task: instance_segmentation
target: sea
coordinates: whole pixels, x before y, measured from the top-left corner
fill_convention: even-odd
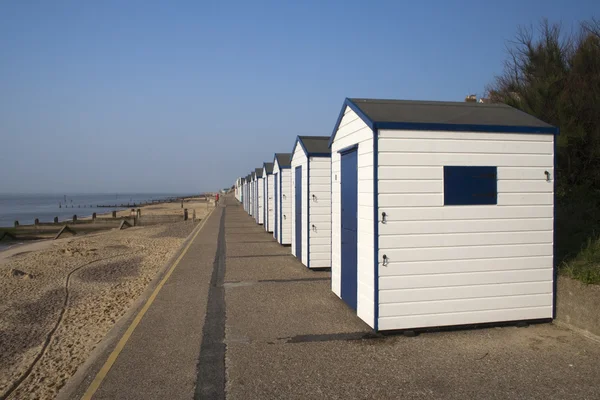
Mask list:
[[[121,193],[117,194],[0,194],[0,227],[13,227],[16,220],[22,225],[33,224],[36,218],[41,222],[52,222],[56,216],[61,222],[70,219],[75,215],[79,217],[91,216],[94,212],[98,214],[109,213],[114,210],[124,210],[118,205],[137,204],[154,200],[162,200],[174,197],[186,196],[189,194],[169,193]],[[96,207],[100,205],[117,205],[117,207]]]

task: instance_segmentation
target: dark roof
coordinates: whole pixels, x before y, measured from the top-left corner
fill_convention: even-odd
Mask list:
[[[300,143],[307,155],[312,156],[330,156],[331,151],[328,145],[329,143],[330,136],[298,136],[297,139]]]
[[[256,167],[255,172],[257,178],[262,178],[262,174],[263,170],[262,168],[257,168]]]
[[[272,174],[273,170],[273,163],[271,162],[265,162],[263,165],[263,166],[266,171],[267,175],[270,174]]]
[[[372,129],[427,130],[511,133],[529,133],[558,134],[558,128],[544,122],[529,114],[504,104],[477,103],[471,102],[452,102],[424,101],[347,98],[344,103],[330,140],[333,141],[347,105]]]
[[[256,176],[256,172],[254,171],[252,172],[251,173],[251,180],[254,180]]]
[[[504,104],[486,104],[471,102],[446,102],[424,101],[388,100],[362,99],[350,99],[369,119],[375,122],[437,123],[446,124],[491,125],[530,127],[542,127],[547,128],[552,126],[528,114]]]
[[[291,166],[291,158],[292,154],[290,153],[277,153],[276,152],[275,157],[276,158],[280,168],[286,168]]]

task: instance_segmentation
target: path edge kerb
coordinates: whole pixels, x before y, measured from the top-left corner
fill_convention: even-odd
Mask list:
[[[123,335],[159,284],[193,238],[196,233],[200,231],[208,220],[214,214],[215,206],[198,225],[192,231],[186,238],[175,253],[161,268],[139,297],[133,303],[126,312],[107,333],[90,353],[86,360],[68,380],[64,387],[58,393],[56,400],[62,400],[77,399],[81,397],[98,372],[103,366]]]

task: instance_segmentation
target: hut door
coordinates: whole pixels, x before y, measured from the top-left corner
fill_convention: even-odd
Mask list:
[[[356,310],[357,306],[357,211],[358,205],[357,199],[358,195],[357,186],[358,181],[357,170],[357,152],[355,148],[354,150],[341,154],[341,297],[352,309]]]
[[[302,262],[302,166],[295,167],[295,243],[296,257]]]
[[[279,200],[278,193],[278,178],[279,174],[274,174],[274,210],[274,235],[277,240],[279,239],[278,236],[278,228],[279,224],[278,217],[278,198]]]

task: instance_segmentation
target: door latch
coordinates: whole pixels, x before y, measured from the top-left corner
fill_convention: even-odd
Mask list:
[[[386,212],[382,212],[382,222],[384,225],[387,221],[387,216]]]
[[[384,254],[383,257],[383,266],[387,266],[389,263],[389,257],[388,259],[387,255]]]

